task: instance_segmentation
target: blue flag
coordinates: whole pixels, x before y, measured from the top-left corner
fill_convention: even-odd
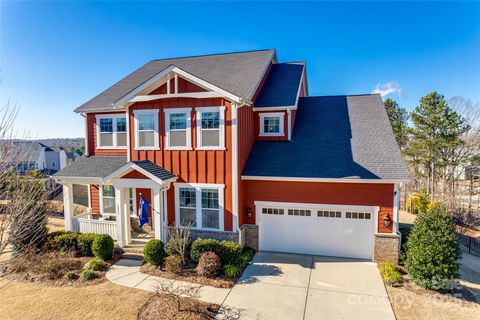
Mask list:
[[[148,214],[148,210],[149,204],[141,194],[140,197],[140,204],[139,213],[138,226],[141,228],[144,224],[149,222]]]

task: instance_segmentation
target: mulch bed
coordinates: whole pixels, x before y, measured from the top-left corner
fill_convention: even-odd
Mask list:
[[[233,287],[237,279],[235,278],[227,278],[222,276],[218,276],[215,278],[210,278],[202,277],[197,275],[195,269],[195,264],[189,261],[179,273],[168,272],[157,267],[149,263],[145,263],[141,268],[142,272],[155,276],[171,279],[178,280],[216,287],[219,288],[229,288]]]
[[[163,294],[156,294],[149,299],[143,307],[139,310],[137,318],[139,320],[161,320],[165,319],[188,320],[207,320],[214,319],[220,307],[219,305],[203,302],[188,298],[180,298],[180,309],[178,309],[177,301],[173,297]]]
[[[95,272],[95,278],[87,281],[80,278],[84,265],[95,257],[77,257],[72,253],[57,251],[48,251],[50,252],[30,253],[27,257],[12,261],[6,268],[4,276],[9,279],[29,283],[37,283],[52,286],[85,286],[99,283],[105,280],[105,273],[112,264],[119,260],[119,256],[115,256],[113,260],[105,262],[103,269]],[[65,277],[67,272],[73,272],[79,277],[74,280],[70,280]]]

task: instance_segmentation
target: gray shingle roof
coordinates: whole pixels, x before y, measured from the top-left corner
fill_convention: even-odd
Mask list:
[[[251,100],[255,92],[256,87],[268,65],[275,55],[275,49],[264,50],[234,53],[156,60],[149,62],[84,104],[77,108],[74,112],[89,112],[97,110],[113,108],[112,104],[146,81],[150,79],[171,65],[175,66],[204,80],[224,90],[247,100]]]
[[[130,161],[133,163],[137,165],[141,168],[147,171],[162,180],[166,180],[174,178],[177,176],[162,167],[155,164],[148,160],[142,160],[140,161]]]
[[[92,156],[90,157],[85,157],[77,158],[73,163],[56,173],[53,177],[73,177],[96,178],[102,178],[107,176],[124,165],[125,165],[127,161],[127,157],[123,156]]]
[[[266,81],[260,93],[255,102],[255,107],[266,107],[289,106],[295,105],[297,95],[304,65],[300,63],[282,63],[278,64],[273,64]]]
[[[53,151],[50,147],[43,144],[37,141],[15,141],[11,142],[7,141],[7,142],[0,143],[0,162],[5,162],[5,161],[17,163],[23,163],[36,162],[39,158],[40,154],[44,148],[46,152],[47,151]]]
[[[408,180],[408,175],[392,130],[380,95],[359,95],[357,96],[333,96],[300,98],[293,132],[291,141],[259,141],[255,142],[243,172],[243,176],[259,176],[315,178]]]

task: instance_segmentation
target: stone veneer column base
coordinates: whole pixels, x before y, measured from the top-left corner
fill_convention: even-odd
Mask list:
[[[238,242],[239,240],[239,236],[237,232],[229,231],[212,231],[197,229],[190,229],[190,238],[194,240],[199,238],[204,239],[215,239],[220,241],[222,240],[226,240]]]
[[[242,247],[248,247],[258,252],[259,248],[258,234],[259,232],[258,225],[246,224],[245,224],[240,227],[241,233],[241,242]]]
[[[389,261],[394,263],[398,263],[399,259],[400,243],[400,237],[398,234],[376,233],[374,236],[374,262],[382,262]]]

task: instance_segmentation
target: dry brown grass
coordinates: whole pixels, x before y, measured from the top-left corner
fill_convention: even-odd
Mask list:
[[[165,320],[169,319],[184,320],[201,320],[214,319],[219,309],[219,305],[202,302],[187,298],[181,299],[181,309],[177,311],[177,304],[174,298],[168,296],[163,294],[158,294],[152,296],[148,302],[140,310],[138,316],[138,320]]]
[[[83,319],[96,320],[114,319],[119,320],[136,320],[139,310],[152,294],[145,291],[116,285],[106,281],[98,284],[85,287],[56,287],[12,281],[0,279],[0,318],[5,320],[28,319],[44,320],[49,319],[60,319],[79,320]]]
[[[142,272],[155,276],[171,279],[184,281],[221,288],[229,288],[233,287],[235,283],[235,279],[230,279],[222,277],[210,278],[198,276],[195,270],[195,265],[188,265],[182,269],[179,273],[174,273],[170,272],[160,269],[153,265],[149,263],[145,263],[141,268]]]

